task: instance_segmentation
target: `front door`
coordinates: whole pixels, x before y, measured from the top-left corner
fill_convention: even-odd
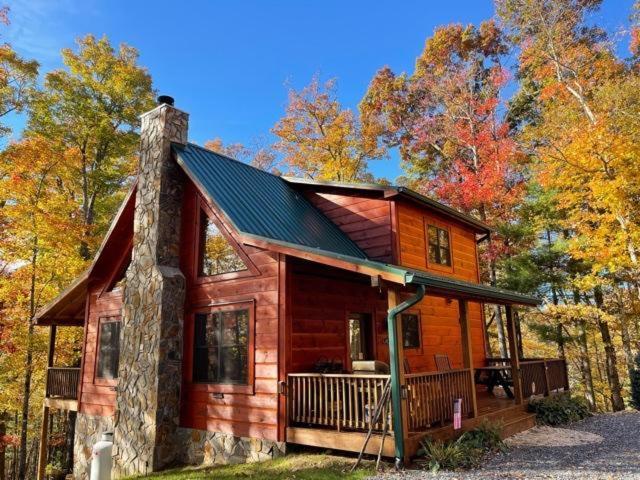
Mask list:
[[[350,361],[359,360],[374,360],[374,355],[372,315],[368,313],[350,313],[348,317],[348,329],[349,351]]]

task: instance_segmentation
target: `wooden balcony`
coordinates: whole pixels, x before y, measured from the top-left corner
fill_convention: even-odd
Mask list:
[[[80,368],[72,367],[49,367],[47,370],[46,389],[45,406],[70,410],[77,410],[77,395],[80,376]]]

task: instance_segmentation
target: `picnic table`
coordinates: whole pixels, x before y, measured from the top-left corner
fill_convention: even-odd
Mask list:
[[[476,367],[475,370],[475,383],[487,385],[489,393],[493,393],[493,390],[496,385],[502,386],[506,394],[511,399],[515,398],[511,389],[512,383],[510,372],[512,368],[510,365],[488,365],[490,366]],[[484,373],[486,380],[481,378]]]

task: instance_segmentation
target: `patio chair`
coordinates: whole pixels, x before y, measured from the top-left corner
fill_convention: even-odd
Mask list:
[[[452,370],[451,362],[447,354],[435,354],[434,357],[436,368],[438,372],[446,372]]]

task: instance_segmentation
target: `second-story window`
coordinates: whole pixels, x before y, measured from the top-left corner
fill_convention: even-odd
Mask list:
[[[201,212],[200,223],[200,255],[199,276],[211,276],[241,271],[248,269],[242,259],[231,244],[220,231],[216,224],[210,220],[208,216],[203,212]]]
[[[429,262],[441,265],[451,266],[451,253],[449,231],[432,225],[428,225],[428,250]]]

